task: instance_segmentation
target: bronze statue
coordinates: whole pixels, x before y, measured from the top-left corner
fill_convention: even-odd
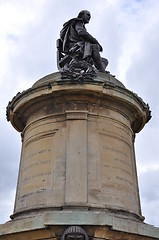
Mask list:
[[[108,60],[103,58],[101,58],[100,53],[103,49],[99,42],[91,35],[86,31],[85,24],[89,23],[91,16],[90,12],[86,10],[82,10],[78,15],[77,18],[70,19],[70,20],[63,25],[63,28],[60,33],[60,38],[57,42],[58,54],[57,58],[58,62],[58,68],[59,70],[68,71],[74,69],[74,70],[79,68],[86,72],[91,72],[97,70],[100,72],[106,72],[105,69],[108,64]]]

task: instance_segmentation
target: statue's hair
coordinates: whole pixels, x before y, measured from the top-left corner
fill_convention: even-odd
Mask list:
[[[86,12],[90,12],[87,10],[83,10],[81,11],[80,11],[77,17],[77,18],[81,18],[84,14]]]

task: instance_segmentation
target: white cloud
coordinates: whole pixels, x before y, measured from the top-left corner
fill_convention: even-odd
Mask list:
[[[123,80],[125,82],[127,81],[126,76],[127,71],[132,68],[133,63],[136,61],[140,58],[147,49],[145,47],[145,43],[148,39],[146,38],[150,37],[150,38],[155,35],[154,40],[158,34],[156,30],[156,25],[158,25],[159,19],[159,17],[157,13],[157,10],[159,6],[159,2],[157,1],[149,1],[148,0],[146,5],[145,3],[146,1],[137,1],[132,4],[131,5],[129,0],[120,10],[118,19],[120,24],[120,31],[122,32],[123,38],[121,54],[118,68],[119,70],[119,79]]]

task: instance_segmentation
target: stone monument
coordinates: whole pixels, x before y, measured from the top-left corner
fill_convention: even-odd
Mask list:
[[[142,99],[128,89],[104,68],[108,65],[108,60],[101,58],[100,53],[102,46],[85,30],[85,25],[90,19],[90,13],[82,10],[77,17],[64,24],[57,47],[58,64],[59,72],[51,74],[40,79],[30,88],[16,95],[7,107],[7,118],[16,130],[21,132],[22,144],[21,156],[14,210],[10,221],[0,226],[0,239],[15,240],[25,239],[35,240],[86,240],[90,239],[117,240],[148,240],[159,239],[159,229],[145,223],[141,211],[136,166],[134,143],[136,133],[140,132],[144,126],[151,118],[149,107]],[[80,42],[76,37],[80,37]]]

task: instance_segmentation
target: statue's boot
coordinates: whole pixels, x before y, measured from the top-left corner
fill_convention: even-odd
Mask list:
[[[104,72],[106,72],[104,66],[103,66],[101,58],[100,59],[96,58],[94,59],[95,65],[95,66],[98,70],[98,71],[106,73]]]

